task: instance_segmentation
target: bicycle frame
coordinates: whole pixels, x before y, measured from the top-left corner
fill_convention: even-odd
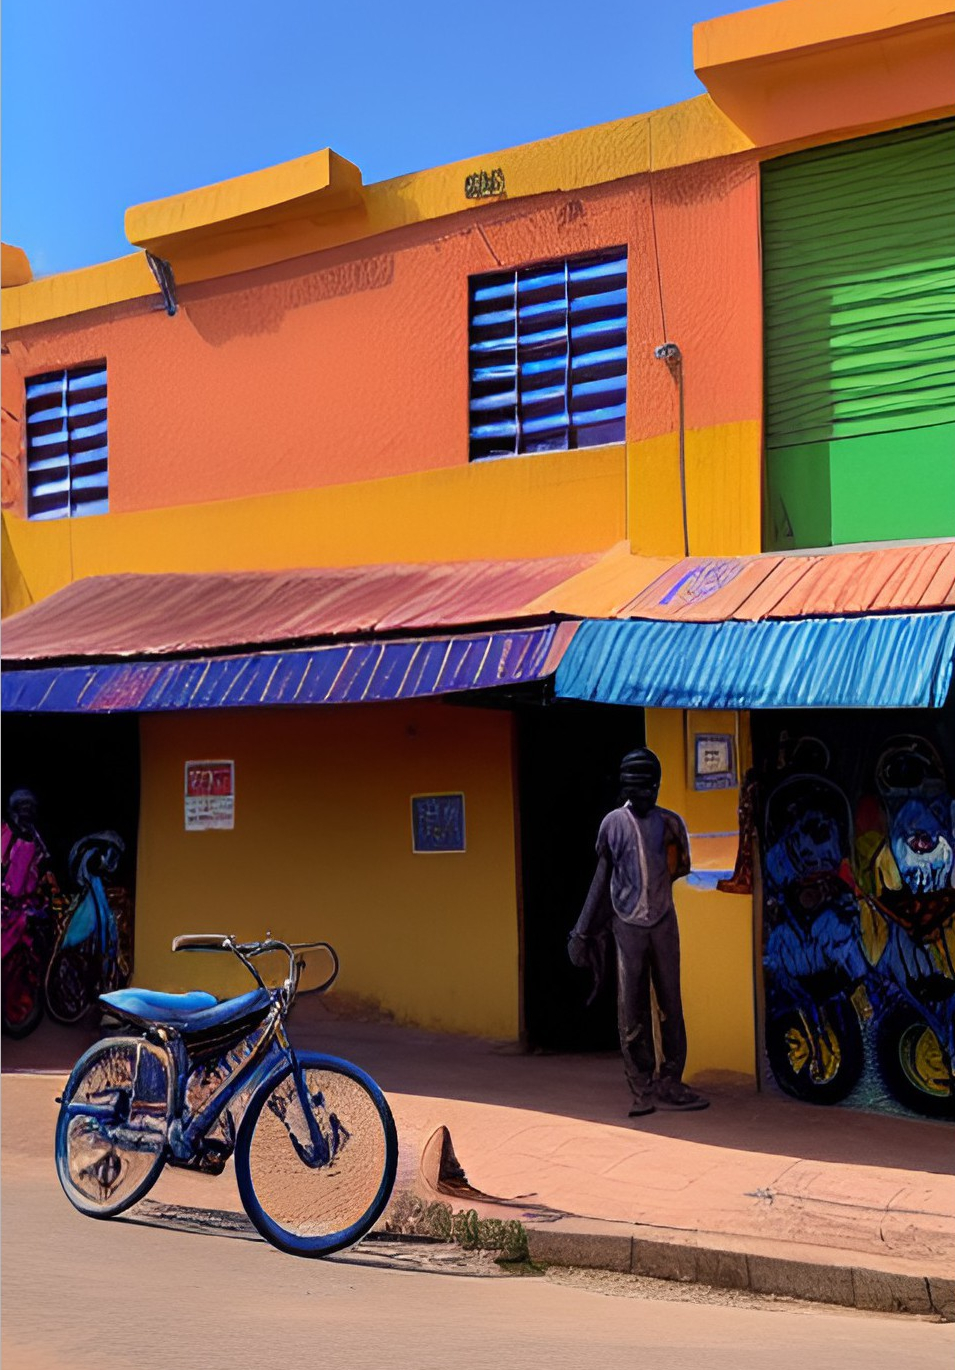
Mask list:
[[[231,951],[247,967],[262,989],[268,992],[272,1002],[259,1037],[253,1041],[246,1059],[231,1067],[228,1059],[260,1029],[235,1038],[214,1061],[214,1070],[226,1069],[227,1073],[192,1117],[185,1121],[186,1091],[191,1072],[187,1045],[178,1031],[158,1022],[147,1036],[160,1041],[169,1053],[174,1079],[172,1113],[167,1119],[167,1140],[173,1159],[186,1164],[200,1155],[202,1140],[213,1128],[234,1100],[242,1093],[251,1093],[284,1063],[290,1065],[300,1104],[309,1132],[310,1152],[315,1166],[331,1161],[331,1151],[312,1110],[297,1057],[284,1029],[285,1016],[296,993],[300,967],[293,953],[302,947],[275,942],[268,938],[257,952],[282,949],[290,954],[290,972],[283,986],[269,991],[248,956],[230,939],[223,939],[222,948],[191,948],[185,939],[177,939],[183,949],[218,949]],[[335,957],[335,969],[327,985],[337,976],[337,961]],[[327,947],[326,943],[314,943],[313,947]]]

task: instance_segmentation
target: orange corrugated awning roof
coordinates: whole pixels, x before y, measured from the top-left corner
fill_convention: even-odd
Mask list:
[[[601,559],[597,553],[532,561],[386,565],[277,571],[182,574],[127,574],[82,579],[5,621],[3,632],[4,660],[36,660],[64,657],[158,655],[338,637],[426,630],[543,616],[529,611],[527,605]]]
[[[632,554],[623,542],[606,552],[528,561],[386,565],[282,571],[104,576],[80,580],[4,622],[3,657],[9,662],[65,658],[213,653],[241,647],[535,621],[550,618],[589,619],[626,618],[704,622],[905,612],[955,607],[955,539],[924,545],[863,550],[722,557],[645,557]]]
[[[713,622],[730,619],[749,620],[899,612],[955,607],[955,540],[922,545],[885,547],[858,551],[771,554],[743,557],[684,558],[670,566],[652,584],[639,591],[613,617]]]

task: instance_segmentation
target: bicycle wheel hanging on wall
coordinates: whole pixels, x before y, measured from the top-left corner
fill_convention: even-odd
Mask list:
[[[167,1126],[171,1108],[171,1076],[167,1058],[161,1048],[136,1038],[113,1038],[95,1044],[78,1061],[64,1090],[57,1124],[55,1147],[57,1173],[64,1191],[73,1205],[88,1217],[109,1218],[132,1206],[150,1190],[165,1163]]]
[[[940,1119],[955,1119],[955,1077],[952,1065],[936,1033],[913,1008],[907,1005],[899,1005],[887,1013],[880,1024],[877,1041],[877,1056],[880,1074],[887,1088],[895,1099],[909,1109],[924,1116]]]
[[[279,1249],[298,1256],[325,1256],[355,1243],[371,1229],[386,1207],[392,1191],[397,1163],[397,1136],[389,1106],[375,1082],[351,1062],[305,1052],[299,1055],[300,1085],[290,1064],[264,1083],[251,1100],[240,1127],[235,1154],[236,1177],[247,1214],[260,1233]],[[315,1126],[314,1137],[304,1114],[303,1092]]]
[[[773,1075],[782,1090],[795,1098],[820,1104],[835,1104],[845,1099],[860,1080],[864,1066],[864,1050],[859,1020],[850,1003],[844,999],[833,999],[826,1005],[820,1026],[814,1028],[801,1013],[793,1010],[779,1013],[768,1020],[766,1026],[766,1049]]]

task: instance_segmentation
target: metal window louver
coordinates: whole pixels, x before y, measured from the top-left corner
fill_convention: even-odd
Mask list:
[[[28,518],[38,520],[104,513],[108,510],[107,380],[105,362],[37,375],[26,380],[26,406]]]
[[[627,248],[619,248],[471,278],[469,290],[470,459],[593,446],[625,440],[627,344]]]

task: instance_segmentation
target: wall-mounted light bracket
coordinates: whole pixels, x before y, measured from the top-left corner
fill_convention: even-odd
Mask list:
[[[166,311],[169,316],[174,316],[178,308],[176,284],[172,268],[169,262],[153,254],[147,250],[145,254],[149,266],[159,286]]]
[[[682,360],[682,355],[678,345],[671,342],[667,342],[654,348],[654,357],[659,360],[663,360],[669,365],[679,364]]]

